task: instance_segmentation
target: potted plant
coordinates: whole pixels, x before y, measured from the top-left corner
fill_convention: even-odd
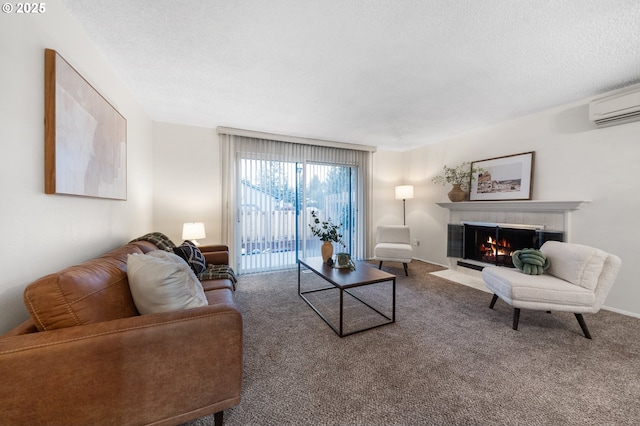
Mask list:
[[[336,225],[332,223],[330,218],[325,221],[321,221],[316,210],[311,210],[312,222],[309,226],[313,235],[318,237],[324,243],[321,247],[323,262],[325,262],[333,256],[333,242],[340,243],[344,248],[345,244],[342,240],[342,234],[338,231],[343,224]]]
[[[449,167],[445,164],[443,168],[443,173],[432,178],[433,183],[445,185],[446,183],[452,184],[453,188],[448,194],[449,199],[453,202],[463,201],[467,197],[467,193],[470,184],[475,177],[473,172],[480,171],[480,169],[472,170],[470,162],[464,162],[456,167]]]

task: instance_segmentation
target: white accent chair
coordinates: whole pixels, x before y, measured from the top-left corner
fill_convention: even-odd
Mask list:
[[[381,269],[383,261],[391,261],[403,263],[405,274],[408,277],[408,264],[412,259],[412,248],[410,238],[410,229],[408,226],[394,225],[388,226],[378,226],[377,231],[376,244],[374,250],[374,260],[379,260],[379,269]]]
[[[517,330],[521,308],[537,310],[573,312],[586,338],[592,339],[583,317],[582,313],[595,313],[599,311],[613,285],[621,264],[621,258],[595,248],[577,244],[552,241],[546,241],[539,250],[550,260],[550,268],[543,275],[527,275],[516,269],[501,267],[485,267],[482,272],[483,279],[487,287],[494,293],[489,309],[493,309],[498,297],[514,307],[513,329]]]

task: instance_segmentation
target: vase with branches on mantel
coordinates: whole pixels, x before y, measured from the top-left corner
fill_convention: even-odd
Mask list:
[[[468,199],[468,192],[470,184],[475,178],[476,173],[480,173],[484,170],[478,169],[472,169],[470,162],[464,162],[457,166],[451,167],[444,165],[443,167],[443,171],[440,175],[436,175],[431,179],[433,183],[445,185],[450,183],[452,186],[452,190],[447,194],[451,202],[459,202]]]

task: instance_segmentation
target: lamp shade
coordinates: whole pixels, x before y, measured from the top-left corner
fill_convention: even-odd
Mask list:
[[[201,221],[196,223],[183,223],[182,239],[187,240],[195,240],[199,239],[206,238],[206,235],[204,225]]]
[[[412,199],[413,197],[413,185],[404,185],[400,186],[396,186],[395,189],[395,198],[398,199]]]

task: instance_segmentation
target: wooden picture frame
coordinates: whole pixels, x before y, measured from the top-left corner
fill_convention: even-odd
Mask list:
[[[533,184],[534,152],[523,153],[471,162],[471,168],[473,172],[470,188],[470,201],[531,200]]]
[[[60,194],[126,200],[127,196],[127,120],[67,62],[54,50],[45,48],[45,194]]]

